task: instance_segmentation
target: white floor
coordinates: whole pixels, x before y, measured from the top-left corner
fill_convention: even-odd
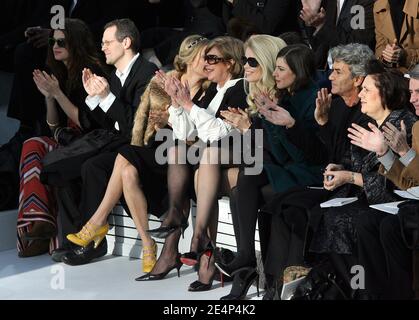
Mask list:
[[[10,300],[19,299],[61,300],[68,299],[85,300],[89,299],[108,300],[112,299],[137,300],[216,300],[229,293],[232,283],[227,283],[223,289],[220,283],[215,281],[212,290],[206,292],[194,293],[187,291],[188,285],[197,279],[196,273],[189,267],[182,266],[181,275],[178,279],[175,269],[162,281],[138,282],[133,280],[140,275],[141,260],[131,260],[126,257],[107,256],[97,262],[82,266],[72,267],[62,263],[58,264],[53,262],[48,255],[24,259],[18,258],[15,250],[0,252],[0,299]],[[250,299],[261,299],[256,297],[256,289],[253,285],[249,291]]]

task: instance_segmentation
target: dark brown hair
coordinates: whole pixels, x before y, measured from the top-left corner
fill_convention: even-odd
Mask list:
[[[296,78],[290,89],[290,92],[294,92],[307,86],[312,82],[316,71],[315,58],[314,54],[312,50],[306,46],[301,44],[292,44],[294,45],[289,45],[280,50],[276,58],[283,58],[293,73],[295,74]]]
[[[383,108],[385,105],[390,111],[406,108],[409,106],[409,98],[410,94],[409,92],[408,81],[401,72],[395,69],[386,69],[380,61],[374,59],[368,62],[366,66],[366,73],[374,79],[376,88],[378,88]]]
[[[110,22],[105,25],[104,30],[111,27],[115,26],[117,30],[115,35],[117,40],[121,42],[127,37],[131,39],[131,50],[135,53],[139,52],[140,46],[140,34],[138,29],[133,21],[129,19],[125,18],[123,19],[117,19]]]
[[[66,67],[62,61],[57,61],[54,57],[52,45],[48,47],[47,61],[47,65],[50,70],[57,78],[60,84],[61,89],[68,94],[76,88],[82,86],[82,70],[86,67],[91,68],[94,66],[101,67],[103,71],[100,53],[95,44],[94,38],[88,26],[82,21],[78,19],[65,19],[65,29],[57,29],[64,33],[65,37],[66,48],[69,54],[68,63]],[[55,30],[51,30],[51,38],[53,35]]]

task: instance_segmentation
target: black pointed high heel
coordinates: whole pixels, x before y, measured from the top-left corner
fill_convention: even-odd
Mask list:
[[[206,284],[200,281],[199,280],[195,281],[189,285],[188,291],[193,292],[207,291],[211,289],[216,274],[215,272],[213,276],[211,279],[209,284]],[[224,282],[222,273],[220,273],[221,282],[221,286],[224,287]]]
[[[173,270],[173,269],[177,269],[177,276],[180,277],[180,269],[182,266],[183,265],[179,258],[181,256],[177,256],[175,264],[167,269],[167,270],[161,273],[157,274],[151,274],[151,272],[139,277],[134,280],[137,281],[148,281],[161,280],[165,278],[169,272]]]
[[[202,252],[193,252],[193,251],[182,254],[180,257],[181,262],[186,265],[191,266],[195,266],[199,261],[203,254],[204,255],[208,256],[210,260],[214,252],[215,248],[211,241],[209,241]]]
[[[231,293],[227,295],[220,298],[220,300],[243,300],[246,296],[249,289],[252,284],[256,281],[257,291],[257,295],[259,298],[259,275],[255,268],[243,268],[241,271],[237,271],[235,274],[231,291]]]
[[[168,236],[179,229],[181,230],[182,238],[184,238],[184,232],[189,225],[188,220],[184,221],[179,225],[175,226],[162,226],[158,228],[149,230],[146,231],[151,235],[156,238],[163,239],[167,238]]]

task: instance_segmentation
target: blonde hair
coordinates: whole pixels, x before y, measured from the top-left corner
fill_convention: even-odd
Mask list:
[[[263,92],[268,94],[272,99],[275,98],[276,92],[276,84],[273,75],[276,63],[276,59],[278,52],[286,46],[285,41],[278,37],[267,35],[252,35],[244,44],[244,49],[250,48],[253,52],[258,63],[262,71],[262,76],[260,80],[255,83],[250,83],[246,81],[245,89],[247,94],[247,101],[250,113],[256,113],[256,107],[254,103],[254,97],[258,94]]]
[[[150,111],[154,111],[165,112],[171,101],[170,97],[158,83],[158,79],[155,75],[151,80],[143,94],[139,105],[135,115],[131,143],[132,145],[141,146],[147,145],[150,139],[155,133],[154,123],[148,121],[148,118]],[[176,56],[173,63],[175,70],[168,72],[168,75],[174,76],[180,80],[182,76],[187,72],[188,65],[193,61],[208,44],[210,40],[198,35],[191,35],[184,39],[180,47],[179,52]],[[204,79],[201,84],[201,89],[206,90],[211,82]]]
[[[199,35],[192,35],[185,38],[181,44],[178,54],[175,57],[173,64],[176,71],[180,73],[186,73],[187,69],[187,65],[191,63],[195,58],[208,44],[209,40]]]
[[[233,60],[230,71],[231,75],[232,75],[232,79],[236,79],[243,76],[243,70],[244,70],[242,65],[241,60],[244,55],[243,43],[241,40],[227,36],[222,36],[214,39],[210,41],[205,51],[206,55],[213,47],[217,48],[220,52],[222,56],[225,60]]]

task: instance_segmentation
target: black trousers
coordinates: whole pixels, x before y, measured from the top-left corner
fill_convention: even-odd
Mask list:
[[[100,154],[88,160],[83,164],[81,173],[83,182],[82,187],[83,192],[82,192],[80,204],[80,211],[82,215],[83,224],[85,224],[93,215],[99,206],[105,194],[107,187],[109,181],[113,171],[115,161],[118,154],[117,152],[108,152],[106,153]]]
[[[402,239],[400,223],[398,217],[394,215],[391,215],[382,220],[380,227],[380,233],[382,245],[384,250],[388,274],[388,291],[390,294],[389,298],[394,299],[409,299],[413,297],[414,293],[412,287],[413,278],[412,261],[412,251],[408,249]]]
[[[58,205],[60,232],[62,235],[62,243],[65,247],[69,243],[65,236],[70,233],[74,233],[80,231],[81,227],[90,219],[100,204],[105,194],[108,183],[113,171],[114,163],[118,153],[116,152],[107,152],[91,158],[84,163],[81,170],[81,178],[73,181],[64,187],[57,187],[56,192]],[[123,207],[127,210],[126,206]]]
[[[365,285],[365,289],[356,292],[360,299],[404,299],[411,298],[413,293],[412,288],[411,265],[412,261],[411,254],[402,241],[398,217],[384,213],[371,209],[366,209],[359,214],[353,221],[356,232],[356,247],[354,251],[351,255],[347,255],[331,254],[332,261],[339,274],[346,281],[349,287],[353,278],[356,275],[351,273],[351,269],[354,265],[363,267],[365,276],[364,281]]]
[[[304,265],[304,243],[306,228],[308,220],[306,211],[300,208],[294,207],[289,207],[283,211],[282,215],[265,213],[261,211],[258,218],[259,224],[259,234],[262,257],[264,264],[264,273],[276,279],[281,279],[284,270],[287,266]]]
[[[328,192],[324,190],[309,189],[305,187],[296,187],[275,196],[260,212],[258,217],[259,225],[259,234],[262,257],[264,264],[264,269],[266,276],[274,279],[278,279],[282,278],[285,268],[293,265],[302,265],[308,262],[312,262],[313,257],[308,256],[308,248],[312,232],[309,227],[310,211],[314,206],[321,202],[329,196]]]

